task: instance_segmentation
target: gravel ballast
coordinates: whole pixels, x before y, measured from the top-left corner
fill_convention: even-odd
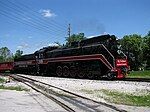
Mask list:
[[[32,76],[29,75],[28,77],[35,78],[33,79],[38,80],[46,83],[51,84],[58,87],[68,90],[75,93],[79,94],[83,96],[88,97],[101,102],[104,102],[109,103],[103,99],[103,94],[101,93],[97,93],[101,95],[101,97],[97,97],[99,96],[95,93],[93,94],[87,92],[87,93],[81,90],[94,91],[95,91],[103,89],[109,90],[122,92],[126,93],[130,93],[134,95],[147,95],[150,91],[150,83],[144,82],[138,82],[120,81],[111,81],[97,80],[79,79],[64,78],[52,77],[33,76]],[[148,107],[144,107],[130,106],[124,105],[112,104],[123,109],[125,108],[126,110],[131,111],[149,112],[150,110],[150,108]],[[105,95],[104,96],[105,98]]]

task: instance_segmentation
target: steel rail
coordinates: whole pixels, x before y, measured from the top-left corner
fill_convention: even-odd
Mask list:
[[[69,112],[76,112],[74,110],[65,104],[61,102],[55,98],[50,95],[45,93],[45,92],[39,90],[33,86],[32,87],[32,83],[31,85],[26,83],[26,82],[22,80],[15,77],[11,76],[13,78],[18,81],[19,81],[32,88],[33,90],[37,91],[37,92],[42,94],[48,98],[55,102],[63,108]]]
[[[126,79],[122,79],[122,81],[128,81],[141,82],[150,82],[150,78],[124,78]]]

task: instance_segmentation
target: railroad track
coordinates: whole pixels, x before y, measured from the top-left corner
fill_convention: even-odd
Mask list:
[[[150,78],[126,78],[122,80],[124,81],[128,81],[141,82],[150,82]]]
[[[122,79],[116,79],[110,81],[125,81],[139,82],[150,82],[150,78],[126,78]],[[106,79],[102,78],[104,79],[97,79],[100,80],[105,81],[109,81],[111,80]]]
[[[123,112],[127,112],[126,110],[120,109],[112,105],[106,103],[100,102],[94,100],[77,94],[61,88],[59,87],[54,86],[40,81],[35,80],[31,78],[15,74],[16,75],[9,75],[13,78],[18,81],[20,81],[29,86],[33,89],[39,92],[55,102],[65,109],[65,110],[70,112],[81,111],[87,111],[92,112],[97,111],[101,112],[102,111],[112,111]]]
[[[139,82],[150,82],[150,78],[126,78],[124,79],[114,79],[114,81],[126,81]],[[10,73],[0,73],[1,76],[6,76],[10,75]],[[96,79],[96,80],[109,81],[111,80],[106,79],[102,78],[104,79]]]
[[[27,79],[19,77],[15,77],[11,75],[12,78],[20,82],[21,82],[30,87],[37,92],[42,94],[48,98],[55,102],[67,111],[72,112],[76,112],[74,110],[65,104],[61,102],[52,96],[46,93],[47,91],[45,93],[46,88],[45,90],[45,87],[39,85],[34,83],[35,82],[32,82]]]

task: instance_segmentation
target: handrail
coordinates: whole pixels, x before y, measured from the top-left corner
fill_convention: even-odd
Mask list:
[[[102,44],[97,44],[95,45],[91,45],[83,46],[82,48],[86,47],[97,46],[101,46],[109,53],[113,60],[113,65],[111,66],[115,67],[115,59],[111,52]],[[104,54],[103,55],[106,57]]]
[[[111,54],[108,49],[102,44],[101,44],[107,51],[112,57],[113,59],[113,65],[115,68],[115,59],[113,55],[112,56],[112,52]]]

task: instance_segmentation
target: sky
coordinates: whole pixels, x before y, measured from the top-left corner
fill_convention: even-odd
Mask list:
[[[119,38],[121,38],[125,35],[136,34],[142,35],[142,36],[146,35],[149,30],[150,32],[150,10],[149,3],[150,5],[150,0],[0,0],[0,47],[8,47],[13,54],[17,49],[22,50],[26,54],[32,53],[41,48],[45,46],[52,45],[56,42],[65,43],[65,38],[68,34],[68,24],[71,24],[71,34],[76,34],[81,32],[85,33],[85,37],[96,35],[108,34],[115,35]]]

